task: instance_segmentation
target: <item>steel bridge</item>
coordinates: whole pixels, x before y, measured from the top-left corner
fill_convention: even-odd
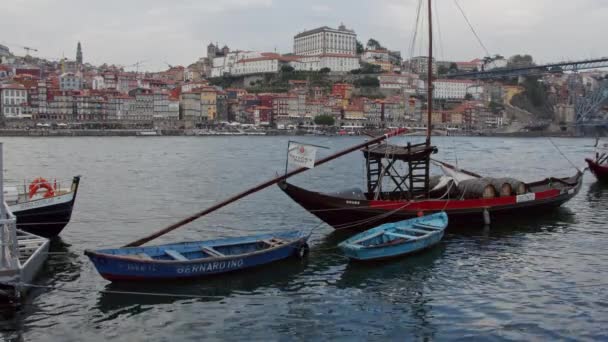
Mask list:
[[[532,76],[553,73],[559,73],[567,71],[571,71],[575,72],[581,70],[603,68],[608,68],[608,57],[604,58],[576,61],[563,62],[541,65],[506,69],[500,68],[484,71],[446,74],[446,78],[486,79],[496,79],[523,76]]]
[[[573,72],[568,85],[572,92],[575,93],[575,88],[580,86],[581,81],[579,76],[576,72],[582,70],[602,68],[608,68],[608,58],[593,59],[569,62],[563,62],[534,66],[505,69],[494,69],[486,71],[447,74],[445,78],[460,78],[482,80],[500,79],[517,77],[534,76],[557,73],[568,72]],[[575,126],[582,126],[608,127],[608,118],[601,116],[601,109],[608,101],[608,81],[604,80],[599,82],[598,89],[583,96],[575,96],[571,99],[575,112]]]

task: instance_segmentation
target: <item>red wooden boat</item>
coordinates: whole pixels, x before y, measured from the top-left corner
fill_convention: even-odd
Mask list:
[[[590,170],[600,182],[608,182],[608,163],[602,163],[598,160],[593,160],[587,157],[586,161]]]
[[[579,171],[573,176],[565,178],[550,178],[530,183],[524,183],[522,192],[518,194],[514,190],[510,193],[487,198],[482,194],[477,198],[463,197],[456,192],[456,198],[448,198],[449,190],[433,191],[429,189],[427,173],[428,168],[425,164],[422,168],[422,175],[417,175],[415,167],[408,175],[403,176],[393,173],[386,173],[383,177],[398,185],[391,191],[378,191],[378,174],[370,171],[368,166],[368,191],[358,190],[350,190],[332,194],[310,191],[284,181],[279,184],[280,188],[297,203],[310,212],[336,229],[365,229],[382,223],[399,221],[423,215],[444,211],[449,215],[450,226],[466,224],[487,224],[494,221],[527,214],[536,214],[542,211],[558,207],[576,195],[581,187],[583,174]],[[384,163],[385,169],[392,169],[394,162]],[[423,183],[417,187],[416,181]],[[480,181],[484,179],[475,174]]]

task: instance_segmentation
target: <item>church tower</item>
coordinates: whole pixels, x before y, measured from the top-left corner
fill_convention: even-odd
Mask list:
[[[83,62],[83,58],[81,44],[79,41],[77,45],[76,60],[77,64],[81,65]]]

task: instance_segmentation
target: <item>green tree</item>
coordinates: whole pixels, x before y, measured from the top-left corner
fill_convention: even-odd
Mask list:
[[[356,40],[356,50],[357,54],[362,54],[364,51],[364,47],[362,43],[358,40]]]
[[[294,67],[293,67],[290,65],[283,65],[281,68],[281,72],[288,73],[294,72],[295,71]]]
[[[455,72],[458,71],[458,67],[456,63],[452,62],[449,67],[449,71],[451,72]]]
[[[381,66],[373,64],[362,62],[361,65],[361,73],[364,74],[371,74],[382,73],[382,69]]]
[[[375,77],[365,76],[365,77],[355,80],[354,85],[357,87],[374,87],[376,88],[380,86],[379,81],[377,77]]]
[[[328,126],[332,126],[335,124],[335,120],[333,116],[329,115],[319,115],[314,118],[314,123],[318,125]]]
[[[446,75],[449,71],[449,70],[446,66],[442,65],[441,64],[438,68],[438,74],[441,75]]]
[[[322,74],[327,74],[331,72],[331,69],[327,67],[325,67],[321,69],[318,71]]]
[[[465,100],[471,100],[473,99],[473,95],[469,93],[468,92],[465,96]]]
[[[367,48],[373,50],[379,50],[384,49],[380,43],[380,42],[375,39],[371,38],[370,38],[367,43]]]

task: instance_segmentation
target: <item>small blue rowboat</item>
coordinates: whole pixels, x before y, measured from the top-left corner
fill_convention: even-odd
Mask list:
[[[227,238],[205,241],[179,243],[145,247],[133,247],[98,250],[85,250],[85,254],[89,257],[102,277],[111,281],[124,281],[172,279],[191,278],[235,271],[266,264],[293,256],[305,257],[308,252],[307,239],[308,235],[298,231],[265,234],[243,237]]]
[[[340,243],[339,246],[346,255],[350,258],[358,260],[375,260],[395,257],[415,252],[427,248],[436,244],[441,240],[448,223],[448,217],[445,212],[439,213],[407,220],[391,223],[384,224],[356,235]]]

